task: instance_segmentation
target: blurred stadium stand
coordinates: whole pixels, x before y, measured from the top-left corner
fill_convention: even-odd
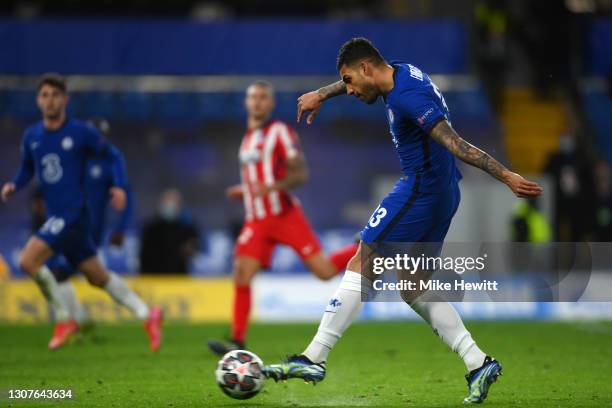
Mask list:
[[[612,19],[608,18],[598,18],[589,22],[586,28],[585,43],[585,50],[584,54],[585,58],[585,73],[590,76],[610,77],[612,70],[612,54],[609,50],[612,39]]]
[[[581,146],[589,146],[593,163],[601,156],[612,162],[612,25],[610,0],[399,0],[259,1],[254,0],[146,2],[139,0],[76,2],[72,0],[5,0],[0,3],[0,136],[0,176],[11,178],[19,161],[19,139],[24,128],[39,117],[32,91],[38,74],[55,70],[69,76],[71,114],[80,118],[102,116],[111,120],[111,139],[125,152],[137,206],[136,219],[121,249],[106,247],[100,252],[110,269],[127,274],[138,273],[139,231],[142,221],[156,211],[159,192],[170,186],[181,190],[190,213],[203,228],[200,252],[193,258],[191,273],[198,276],[226,275],[230,272],[234,230],[242,215],[242,205],[225,201],[224,188],[238,180],[237,148],[244,130],[243,90],[253,79],[266,78],[277,87],[277,117],[294,124],[296,96],[336,78],[335,59],[338,46],[350,36],[368,36],[388,58],[408,60],[433,75],[451,110],[453,124],[463,136],[514,168],[537,177],[563,131],[574,131]],[[339,98],[322,110],[313,126],[296,125],[311,168],[311,181],[297,192],[327,251],[349,242],[398,176],[400,168],[391,146],[383,105],[366,106],[350,98]],[[320,282],[303,274],[304,267],[289,249],[278,248],[271,272],[256,279],[255,316],[262,320],[316,320],[337,282]],[[509,225],[516,201],[504,186],[478,171],[462,167],[462,203],[449,233],[447,241],[501,242],[510,240]],[[139,276],[130,283],[140,291],[161,300],[170,319],[223,320],[229,319],[230,279],[184,280],[173,286],[171,281],[152,282]],[[465,318],[573,319],[611,317],[610,304],[588,303],[458,304]],[[0,209],[0,278],[8,276],[2,257],[14,276],[22,276],[16,267],[17,253],[30,234],[29,196],[24,192]],[[26,280],[15,280],[13,297],[0,298],[0,314],[37,321],[48,319],[43,299]],[[401,303],[369,303],[363,313],[365,319],[417,317]],[[117,319],[115,307],[79,280],[78,285],[102,318]],[[546,194],[540,205],[545,216],[554,220],[554,180],[544,180]],[[592,284],[601,292],[610,293],[609,278],[593,279]],[[598,256],[607,261],[593,267],[599,277],[609,272],[609,258]],[[300,293],[285,290],[288,286],[301,287]]]
[[[584,63],[587,78],[581,82],[581,94],[585,112],[590,123],[596,148],[604,159],[612,165],[612,52],[610,52],[610,44],[612,44],[612,19],[598,19],[590,23],[587,29],[585,59]]]
[[[607,84],[601,80],[591,80],[584,83],[582,96],[585,110],[593,130],[594,141],[600,153],[605,160],[612,164],[612,97]]]
[[[227,273],[232,243],[230,230],[241,217],[241,205],[228,205],[222,190],[238,179],[237,148],[244,129],[243,90],[250,81],[262,77],[271,81],[278,90],[277,117],[294,124],[295,100],[301,93],[336,78],[334,62],[338,46],[349,36],[369,36],[389,59],[405,59],[432,73],[450,108],[454,125],[463,136],[519,170],[538,174],[564,128],[575,125],[564,93],[549,100],[525,79],[530,73],[525,54],[508,45],[508,75],[491,70],[494,83],[510,83],[503,96],[512,109],[498,109],[491,101],[491,89],[474,55],[481,40],[472,29],[474,5],[484,2],[434,0],[410,7],[388,0],[375,7],[366,1],[331,2],[323,9],[269,2],[259,10],[245,1],[229,2],[209,18],[199,19],[193,2],[179,2],[170,9],[152,5],[150,19],[64,18],[74,14],[72,2],[32,1],[30,13],[54,18],[26,19],[6,18],[0,21],[0,115],[2,160],[0,170],[4,178],[12,176],[18,162],[18,142],[23,128],[38,118],[33,89],[37,74],[53,70],[68,74],[72,95],[70,113],[77,117],[104,116],[112,122],[111,138],[126,154],[138,208],[134,231],[142,219],[154,212],[159,190],[171,186],[181,189],[192,215],[206,230],[201,253],[194,262],[193,272],[204,274]],[[400,173],[390,142],[382,105],[368,106],[344,97],[325,107],[312,127],[297,126],[311,169],[311,182],[297,192],[310,218],[329,248],[339,245],[360,228],[388,182]],[[580,106],[589,123],[586,142],[593,141],[595,151],[612,162],[612,101],[610,97],[612,20],[583,18],[580,13],[578,59],[580,84]],[[477,173],[464,168],[464,203],[449,239],[508,239],[505,220],[513,212],[505,191]],[[0,251],[14,268],[15,253],[29,233],[26,193],[0,211]],[[105,255],[118,271],[136,272],[137,234],[133,234],[121,253],[105,249]],[[529,2],[514,2],[504,16],[509,31],[521,26],[520,14],[530,14]],[[298,260],[279,250],[274,271],[302,270]],[[0,5],[0,11],[28,14],[13,1]],[[129,1],[121,8],[109,7],[107,15],[126,13],[135,5]],[[96,4],[81,7],[81,15],[100,15]],[[306,7],[316,18],[298,18]],[[188,16],[192,19],[159,19],[163,16]],[[359,11],[349,16],[342,14],[343,7]],[[483,194],[495,205],[484,209]],[[575,1],[566,3],[581,12],[582,6]],[[259,14],[274,15],[274,19],[262,19]],[[544,202],[548,217],[553,210]]]
[[[49,71],[58,71],[64,74],[99,75],[146,75],[155,74],[186,75],[243,75],[247,74],[290,75],[334,75],[337,49],[348,38],[364,35],[380,46],[381,52],[389,58],[409,58],[415,61],[427,72],[455,74],[465,72],[467,66],[466,33],[461,23],[455,20],[439,20],[407,24],[397,21],[320,21],[286,19],[269,21],[238,21],[203,23],[183,21],[61,20],[28,21],[5,21],[0,26],[0,40],[4,45],[0,53],[0,72],[19,75],[38,74]],[[41,40],[51,38],[62,47],[54,47]],[[317,42],[313,51],[314,38],[325,38],[324,42]],[[431,52],[431,43],[436,43],[436,52]]]
[[[112,124],[111,138],[125,153],[138,208],[135,229],[143,218],[154,212],[158,192],[171,185],[181,190],[195,219],[208,231],[203,240],[202,252],[194,261],[194,273],[228,273],[232,243],[228,230],[241,216],[240,205],[228,206],[223,189],[238,180],[237,148],[244,129],[243,90],[253,79],[264,77],[277,86],[277,117],[294,124],[296,98],[303,92],[335,79],[335,56],[339,45],[350,36],[364,35],[373,39],[390,58],[408,59],[433,74],[451,109],[454,125],[482,147],[500,154],[499,126],[480,83],[467,72],[467,32],[461,22],[447,19],[412,23],[365,21],[251,21],[203,23],[158,21],[76,21],[66,20],[25,22],[13,21],[0,25],[0,37],[6,45],[0,57],[0,116],[7,136],[0,142],[10,158],[0,165],[1,173],[11,175],[17,165],[20,130],[38,117],[33,88],[37,74],[51,70],[68,74],[72,97],[69,109],[74,117],[107,117]],[[383,105],[368,106],[343,97],[326,107],[312,127],[298,126],[311,169],[311,182],[297,192],[312,222],[322,234],[327,248],[334,248],[351,239],[375,205],[374,188],[381,178],[399,175],[399,167],[389,143]],[[20,221],[2,230],[3,253],[14,253],[27,235],[27,215],[22,210],[27,198],[21,195],[21,204],[9,204],[0,218]],[[104,255],[113,268],[123,272],[138,270],[133,260],[138,243],[134,237],[122,251],[106,250]],[[279,251],[273,269],[282,272],[304,269],[289,251]],[[59,51],[47,46],[40,38],[53,38],[63,45]],[[313,49],[312,38],[326,38]],[[431,42],[436,42],[436,53],[430,52]]]

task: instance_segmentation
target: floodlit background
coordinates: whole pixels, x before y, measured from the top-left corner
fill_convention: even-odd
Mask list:
[[[124,247],[101,249],[108,267],[135,278],[131,282],[148,300],[163,304],[171,317],[197,321],[228,320],[231,300],[230,275],[233,241],[242,221],[242,205],[227,201],[223,189],[238,181],[237,149],[246,126],[242,103],[245,87],[255,79],[268,79],[277,89],[277,117],[290,123],[298,131],[311,171],[311,180],[296,192],[328,251],[350,242],[400,174],[381,101],[372,107],[342,96],[326,103],[312,126],[295,123],[296,97],[336,79],[335,58],[339,45],[353,36],[368,36],[389,60],[405,60],[430,73],[446,98],[454,126],[462,136],[522,174],[544,183],[547,192],[537,203],[518,202],[506,188],[484,174],[462,165],[462,204],[449,233],[447,241],[536,241],[612,241],[612,18],[612,2],[591,0],[488,1],[480,0],[356,1],[183,1],[152,3],[134,0],[118,2],[28,1],[3,1],[0,6],[0,180],[10,180],[18,167],[21,132],[40,117],[34,102],[37,75],[51,70],[66,75],[71,95],[70,114],[78,118],[106,118],[111,125],[109,138],[125,153],[134,200],[134,214]],[[35,216],[35,193],[28,189],[0,209],[0,292],[0,320],[45,321],[48,315],[42,298],[16,265],[19,250],[31,232]],[[337,282],[320,283],[310,276],[290,250],[278,248],[272,269],[256,280],[255,316],[262,320],[316,320]],[[139,251],[149,224],[157,215],[163,191],[177,189],[183,197],[181,221],[190,227],[198,249],[188,261],[187,271],[166,270],[173,278],[148,278]],[[557,309],[530,305],[505,310],[470,308],[463,312],[469,318],[513,318],[612,317],[611,307]],[[79,281],[78,291],[95,319],[125,318],[103,295]],[[365,308],[364,317],[380,319],[411,317],[405,305]]]

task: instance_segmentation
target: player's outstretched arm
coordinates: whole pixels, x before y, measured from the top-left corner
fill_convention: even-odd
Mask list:
[[[516,173],[510,171],[487,153],[467,142],[458,135],[451,126],[449,122],[445,120],[441,120],[431,130],[430,135],[433,139],[445,147],[461,160],[473,166],[478,167],[505,184],[511,189],[516,196],[523,198],[541,195],[543,191],[542,187],[536,183],[528,180]]]
[[[302,95],[298,98],[297,111],[297,122],[299,123],[306,112],[310,112],[307,117],[307,124],[311,124],[321,107],[323,102],[328,99],[346,93],[346,84],[342,81],[338,81],[314,91],[312,91]]]

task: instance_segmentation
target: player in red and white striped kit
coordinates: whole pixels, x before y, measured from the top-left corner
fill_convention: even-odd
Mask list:
[[[245,208],[245,222],[236,243],[233,275],[235,284],[235,290],[231,339],[227,341],[209,340],[209,347],[214,353],[223,354],[234,349],[243,349],[247,330],[251,301],[251,280],[260,269],[269,267],[276,244],[286,244],[296,251],[310,271],[320,279],[330,279],[342,271],[357,249],[356,244],[350,245],[328,256],[323,253],[318,239],[311,227],[297,199],[289,191],[305,183],[308,178],[308,171],[296,132],[282,121],[271,119],[275,105],[273,88],[268,82],[258,81],[247,87],[245,104],[248,115],[248,129],[241,143],[239,154],[241,169],[241,184],[228,188],[227,193],[230,198],[243,200]]]

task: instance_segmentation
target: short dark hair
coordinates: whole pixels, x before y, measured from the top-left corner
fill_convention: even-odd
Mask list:
[[[63,93],[66,93],[67,91],[66,81],[64,77],[59,74],[55,73],[44,73],[40,78],[37,85],[37,93],[44,85],[48,85],[58,89]]]
[[[365,59],[377,65],[384,63],[386,61],[376,47],[368,39],[361,37],[357,38],[352,38],[343,44],[339,51],[337,59],[337,71],[344,65],[348,66]]]
[[[254,86],[260,87],[268,89],[268,90],[273,97],[274,97],[275,91],[274,86],[269,81],[263,80],[257,80],[253,82],[247,87],[247,89]]]

